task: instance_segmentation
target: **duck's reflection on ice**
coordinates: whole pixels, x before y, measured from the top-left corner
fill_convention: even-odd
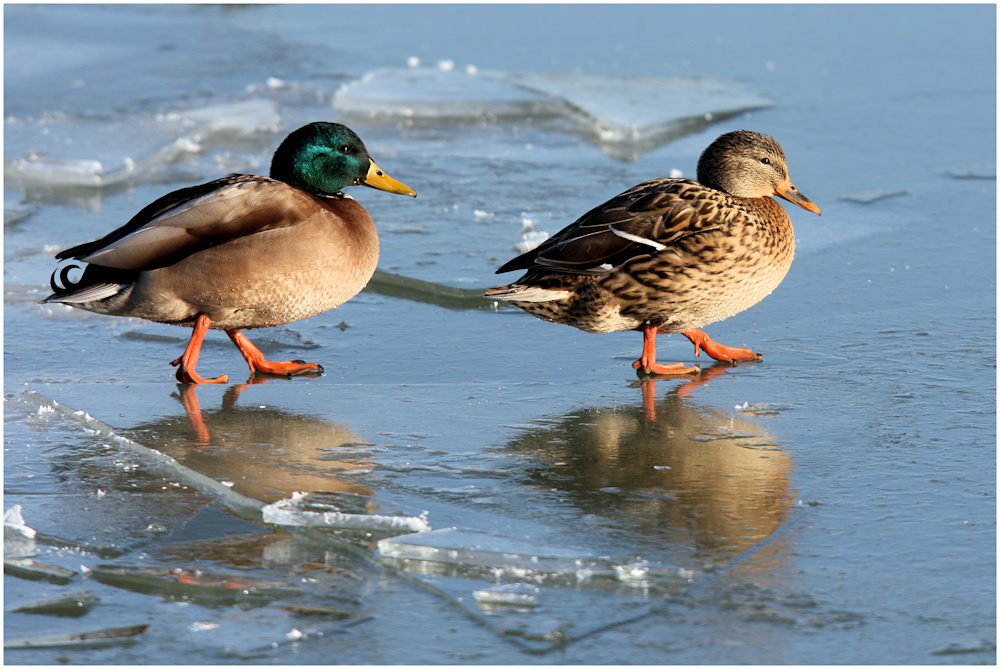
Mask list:
[[[179,385],[178,398],[186,410],[180,415],[136,426],[132,431],[143,434],[145,442],[159,444],[159,448],[187,467],[218,480],[232,481],[235,492],[269,503],[287,497],[293,492],[331,492],[370,495],[371,489],[345,479],[344,474],[357,474],[370,468],[370,444],[365,443],[349,429],[339,424],[306,414],[293,412],[272,406],[260,406],[247,402],[237,405],[237,400],[247,387],[267,378],[252,377],[250,383],[232,386],[226,390],[220,409],[202,411],[193,384]]]
[[[684,382],[656,401],[656,380],[642,380],[643,404],[576,410],[510,442],[506,447],[533,460],[526,473],[533,484],[556,493],[561,501],[570,503],[589,520],[631,535],[630,544],[670,545],[693,558],[724,561],[765,540],[788,518],[795,495],[789,484],[793,461],[756,418],[692,401],[689,391],[725,370],[726,366],[706,369],[699,379]]]

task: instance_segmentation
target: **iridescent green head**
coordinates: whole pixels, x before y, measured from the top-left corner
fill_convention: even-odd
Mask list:
[[[365,185],[390,192],[415,196],[413,190],[383,173],[371,159],[362,141],[352,130],[341,124],[325,122],[314,122],[297,129],[285,138],[274,154],[270,170],[270,177],[316,195],[333,195],[350,185]]]

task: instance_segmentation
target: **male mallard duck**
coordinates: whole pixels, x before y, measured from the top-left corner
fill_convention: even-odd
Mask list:
[[[769,196],[776,195],[819,215],[821,210],[797,190],[789,178],[784,153],[776,140],[760,133],[741,130],[720,135],[701,155],[697,168],[698,181],[678,178],[655,179],[636,186],[592,210],[536,248],[508,262],[496,271],[528,270],[516,283],[487,290],[484,296],[507,301],[542,319],[570,325],[589,332],[643,331],[643,353],[632,366],[648,374],[682,374],[698,372],[698,366],[656,364],[655,338],[658,333],[682,333],[695,344],[695,357],[702,350],[719,361],[760,361],[763,357],[748,349],[727,347],[711,340],[699,327],[727,318],[757,303],[777,287],[789,269],[794,253],[794,232],[786,211]]]
[[[360,138],[348,128],[337,123],[315,122],[293,131],[280,145],[273,156],[269,177],[236,174],[169,193],[142,209],[127,224],[100,239],[59,252],[55,257],[87,263],[78,280],[69,281],[68,270],[82,266],[74,263],[55,271],[50,281],[53,293],[42,302],[56,302],[99,313],[137,318],[194,328],[184,355],[173,362],[178,380],[185,383],[226,383],[228,376],[205,380],[194,371],[207,329],[224,329],[254,372],[288,376],[323,371],[319,364],[300,361],[269,362],[240,330],[284,324],[315,315],[345,303],[366,285],[378,264],[379,244],[375,224],[366,210],[340,189],[359,184],[394,193],[416,196],[413,190],[383,173],[373,162]]]

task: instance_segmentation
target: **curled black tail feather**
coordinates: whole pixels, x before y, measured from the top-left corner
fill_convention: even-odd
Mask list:
[[[79,283],[72,283],[69,279],[68,275],[71,270],[76,269],[84,269],[84,266],[74,263],[67,263],[69,264],[55,270],[50,277],[50,287],[54,295],[65,295],[71,293],[79,287]],[[58,283],[56,281],[58,275]]]
[[[92,299],[101,299],[110,295],[126,286],[135,282],[140,271],[113,268],[92,264],[81,264],[77,262],[71,262],[57,268],[50,277],[50,284],[53,294],[45,298],[41,303],[54,302],[74,303]],[[69,272],[76,269],[84,269],[82,274],[75,282],[70,279]],[[104,289],[104,295],[96,295],[95,289],[99,294]],[[75,295],[79,299],[72,299]]]

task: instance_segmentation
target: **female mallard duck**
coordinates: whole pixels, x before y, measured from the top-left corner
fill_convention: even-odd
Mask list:
[[[485,291],[485,297],[505,300],[544,320],[567,324],[589,332],[640,330],[644,336],[643,354],[632,366],[646,374],[682,374],[698,372],[698,366],[656,364],[655,338],[658,333],[682,333],[694,344],[696,357],[701,349],[720,362],[760,361],[763,357],[748,349],[722,346],[697,328],[726,318],[753,306],[776,288],[788,271],[794,254],[794,232],[786,211],[769,196],[776,195],[819,215],[821,210],[795,188],[788,175],[785,156],[777,141],[763,134],[741,130],[723,134],[704,151],[697,165],[698,181],[667,177],[643,183],[598,206],[536,248],[508,262],[497,271],[528,270],[517,282]]]
[[[323,371],[319,364],[300,361],[269,362],[240,330],[284,324],[315,315],[344,303],[359,292],[373,275],[380,252],[376,227],[365,209],[340,189],[359,184],[394,193],[416,196],[413,190],[383,173],[373,162],[360,138],[348,128],[336,123],[314,122],[292,132],[279,146],[272,159],[269,177],[236,174],[169,193],[142,209],[127,224],[100,239],[62,251],[55,257],[87,263],[78,280],[69,281],[68,270],[82,266],[74,263],[55,271],[50,281],[54,293],[42,302],[56,302],[98,313],[139,318],[194,328],[184,355],[173,362],[178,380],[185,383],[226,383],[228,376],[205,380],[194,371],[207,329],[224,329],[254,372],[288,376]]]

